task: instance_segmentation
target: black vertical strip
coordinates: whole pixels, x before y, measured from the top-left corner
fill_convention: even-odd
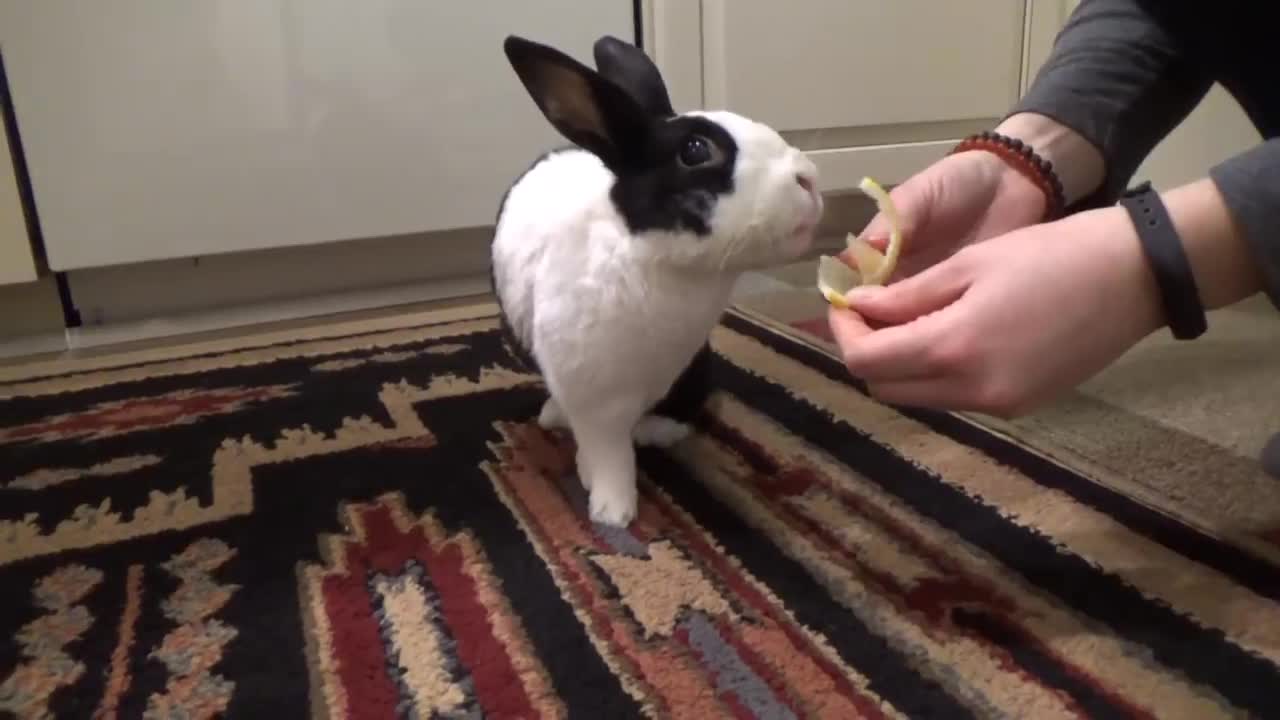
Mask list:
[[[59,272],[54,275],[64,318],[64,323],[67,328],[73,328],[82,326],[82,319],[71,292],[70,285],[65,272]]]
[[[23,211],[26,228],[38,266],[43,269],[48,270],[48,258],[37,211],[33,189],[18,126],[15,109],[8,81],[2,48],[0,48],[0,112],[10,151],[10,163],[13,169]],[[81,326],[81,318],[72,298],[70,288],[64,273],[57,273],[56,280],[66,328]]]
[[[1153,660],[1183,674],[1188,680],[1214,688],[1227,700],[1255,713],[1274,706],[1273,688],[1280,686],[1280,667],[1238,645],[1217,628],[1206,627],[1160,600],[1151,599],[1116,575],[1100,569],[1079,555],[1064,551],[1048,537],[1030,528],[1011,523],[997,508],[971,496],[877,442],[853,425],[793,396],[786,388],[762,379],[717,354],[715,372],[718,387],[793,432],[919,514],[945,528],[971,546],[981,549],[1029,583],[1062,604],[1110,629],[1117,636],[1148,650]],[[992,456],[997,463],[1010,464],[1008,456]]]
[[[642,5],[643,0],[633,0],[632,4],[635,44],[637,47],[644,48],[644,43],[643,10]]]

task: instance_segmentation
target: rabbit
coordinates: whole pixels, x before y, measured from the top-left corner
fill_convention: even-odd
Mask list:
[[[734,283],[743,272],[796,260],[809,251],[824,208],[815,164],[770,127],[729,111],[675,112],[658,68],[639,47],[606,34],[593,44],[595,70],[555,48],[513,35],[504,40],[504,51],[519,80],[547,121],[570,143],[540,156],[501,197],[491,249],[491,280],[503,332],[514,354],[541,375],[549,395],[537,420],[543,428],[568,431],[577,443],[576,472],[587,492],[589,520],[605,526],[627,527],[637,513],[636,446],[668,447],[683,440],[710,392],[711,334],[728,308]]]

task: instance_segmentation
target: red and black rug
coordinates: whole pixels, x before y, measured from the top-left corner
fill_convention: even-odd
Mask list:
[[[715,335],[717,394],[696,435],[674,449],[642,451],[641,516],[630,530],[600,530],[584,520],[584,495],[573,476],[570,441],[537,428],[542,388],[505,355],[489,307],[423,319],[409,327],[350,327],[53,366],[0,378],[0,714],[21,718],[699,718],[1230,717],[1280,715],[1280,566],[950,415],[899,411],[870,401],[830,356],[733,313]]]

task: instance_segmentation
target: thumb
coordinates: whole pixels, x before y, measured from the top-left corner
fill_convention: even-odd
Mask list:
[[[852,309],[868,320],[889,324],[903,324],[940,310],[958,300],[970,286],[972,276],[962,258],[954,255],[916,274],[882,287],[867,286],[853,289],[846,297]]]

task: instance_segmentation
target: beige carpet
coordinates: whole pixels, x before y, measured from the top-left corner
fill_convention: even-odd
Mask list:
[[[1155,507],[1196,520],[1205,528],[1272,553],[1280,539],[1280,484],[1262,473],[1257,457],[1267,439],[1280,429],[1280,315],[1260,297],[1211,314],[1209,333],[1194,343],[1178,343],[1163,332],[1150,337],[1105,371],[1054,404],[1030,416],[1009,422],[978,416],[976,420],[1094,476]],[[815,263],[805,262],[769,274],[789,286],[758,293],[743,292],[738,299],[740,306],[804,337],[814,345],[833,350],[827,341],[795,326],[809,321],[809,330],[820,330],[826,307],[811,286]]]

